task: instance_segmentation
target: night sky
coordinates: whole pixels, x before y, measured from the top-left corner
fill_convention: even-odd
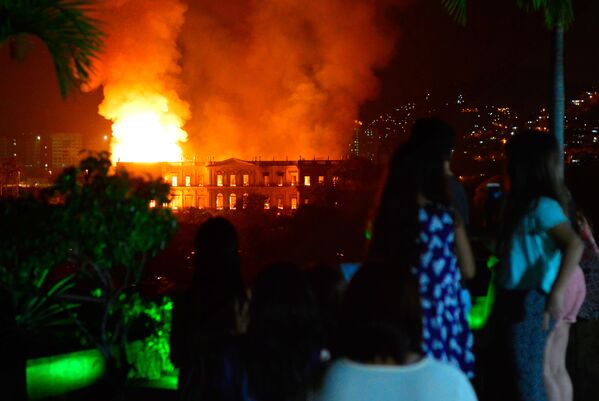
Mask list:
[[[551,34],[544,24],[542,15],[526,13],[516,6],[517,1],[501,1],[481,0],[469,2],[469,18],[465,27],[461,27],[448,18],[438,1],[413,1],[413,5],[399,11],[395,17],[402,30],[395,58],[388,68],[380,73],[383,85],[378,99],[363,106],[362,111],[363,118],[368,119],[395,104],[422,98],[424,92],[429,91],[437,98],[454,97],[458,92],[463,92],[467,101],[509,105],[524,113],[534,112],[546,103],[550,95],[550,78]],[[585,0],[575,0],[574,4],[576,17],[574,24],[565,34],[565,73],[567,96],[576,96],[580,91],[599,86],[599,38],[597,27],[599,23],[599,1]]]
[[[541,14],[527,14],[516,7],[514,1],[470,0],[469,19],[466,27],[457,26],[445,13],[437,0],[414,0],[391,15],[399,32],[395,56],[387,68],[378,72],[381,82],[381,90],[377,99],[362,106],[361,118],[367,120],[404,102],[419,98],[429,90],[436,97],[451,98],[461,91],[468,101],[510,105],[523,112],[531,112],[544,105],[549,97],[550,51],[550,32],[545,28]],[[110,124],[97,114],[97,107],[102,98],[100,90],[87,94],[71,94],[66,101],[61,100],[49,56],[41,46],[34,44],[28,58],[21,64],[9,60],[7,45],[0,50],[0,135],[9,135],[19,132],[47,133],[52,132],[80,132],[96,138],[110,131]],[[596,27],[599,20],[599,1],[575,0],[576,21],[566,35],[566,74],[567,96],[570,97],[587,88],[599,86],[599,44]]]

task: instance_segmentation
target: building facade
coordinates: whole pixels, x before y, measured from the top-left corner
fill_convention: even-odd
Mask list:
[[[83,148],[83,142],[81,134],[75,133],[55,133],[51,135],[51,165],[52,169],[56,174],[66,167],[79,165],[81,157],[80,155]]]
[[[193,161],[172,163],[146,164],[118,163],[127,169],[154,177],[158,176],[171,185],[171,205],[174,209],[191,207],[221,210],[235,210],[244,209],[251,205],[266,209],[295,210],[302,204],[316,203],[325,189],[342,185],[337,169],[343,161],[331,160],[263,161],[259,160],[247,161],[233,158],[222,161],[198,162]]]

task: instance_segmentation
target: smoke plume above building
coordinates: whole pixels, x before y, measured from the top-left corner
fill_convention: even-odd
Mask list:
[[[190,116],[188,104],[180,98],[180,53],[176,43],[183,22],[187,5],[180,0],[105,0],[97,3],[98,17],[103,23],[102,27],[107,34],[101,58],[96,66],[96,74],[89,89],[102,86],[104,99],[99,108],[99,113],[113,122],[111,150],[113,161],[178,161],[183,157],[179,143],[186,141],[187,134],[182,127]]]
[[[105,0],[99,3],[99,18],[105,21],[107,36],[103,53],[91,88],[102,86],[104,97],[98,112],[113,122],[111,147],[114,161],[174,161],[196,157],[200,160],[210,156],[220,159],[231,157],[248,158],[339,157],[348,153],[348,145],[360,105],[377,94],[379,84],[374,71],[385,66],[394,51],[395,32],[384,23],[384,8],[401,0],[196,0],[185,3],[181,0]],[[191,141],[182,152],[181,143],[186,141],[188,131]]]
[[[360,105],[377,94],[378,84],[374,71],[385,66],[393,52],[396,34],[384,22],[385,7],[398,1],[346,0],[232,0],[225,1],[197,0],[190,4],[181,38],[184,55],[183,64],[188,99],[193,110],[193,118],[187,126],[194,144],[192,152],[200,157],[213,156],[217,158],[236,157],[288,158],[337,157],[347,154],[349,142]]]

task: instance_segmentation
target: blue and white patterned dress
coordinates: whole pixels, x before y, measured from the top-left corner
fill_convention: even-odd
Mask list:
[[[420,232],[419,240],[423,247],[420,259],[420,266],[413,268],[413,272],[417,277],[419,282],[421,301],[423,312],[423,352],[427,355],[441,361],[447,362],[459,368],[471,379],[474,375],[473,337],[468,325],[464,305],[459,294],[462,288],[460,283],[461,277],[458,267],[455,251],[455,230],[452,216],[446,208],[430,204],[420,208],[419,212]]]

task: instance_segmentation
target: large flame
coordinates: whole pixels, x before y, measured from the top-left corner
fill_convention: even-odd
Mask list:
[[[183,119],[168,108],[168,101],[164,96],[156,95],[156,101],[151,101],[145,98],[140,98],[122,105],[114,117],[111,150],[113,162],[121,161],[134,162],[151,162],[168,161],[172,162],[182,160],[182,150],[179,143],[187,140],[187,133],[182,129]]]
[[[96,73],[88,89],[103,86],[104,99],[99,108],[99,113],[113,122],[112,129],[111,151],[113,162],[148,162],[179,161],[183,158],[181,143],[187,140],[187,133],[181,128],[190,117],[189,105],[178,96],[181,89],[179,78],[181,69],[178,62],[181,56],[177,46],[177,38],[184,21],[184,15],[187,7],[182,0],[149,1],[145,0],[103,0],[98,3],[98,18],[104,20],[103,28],[107,34],[101,56],[95,66]]]
[[[395,27],[387,24],[387,6],[404,3],[409,0],[259,0],[193,0],[98,0],[98,18],[104,20],[103,29],[107,35],[90,89],[103,86],[104,99],[98,113],[113,122],[113,161],[179,161],[181,157],[180,145],[186,136],[183,125],[194,133],[190,155],[219,157],[338,157],[345,153],[361,103],[376,96],[378,88],[376,70],[385,66],[394,52]],[[182,46],[185,56],[183,61],[178,45]],[[195,117],[191,120],[190,103]]]

